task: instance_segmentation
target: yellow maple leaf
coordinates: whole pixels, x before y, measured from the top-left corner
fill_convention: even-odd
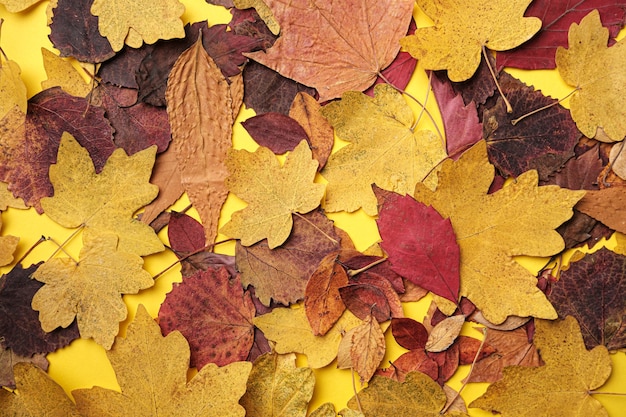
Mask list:
[[[32,277],[45,284],[33,295],[32,308],[38,311],[43,331],[49,332],[58,327],[68,327],[76,318],[81,337],[92,338],[106,349],[110,348],[119,330],[119,323],[127,317],[127,309],[121,294],[135,294],[140,290],[153,286],[154,282],[150,274],[143,269],[143,259],[136,255],[117,251],[118,238],[112,233],[97,235],[86,231],[83,236],[83,244],[78,263],[68,258],[57,258],[49,260],[38,268]]]
[[[365,416],[426,417],[469,417],[468,414],[456,411],[440,413],[446,404],[446,394],[442,388],[426,374],[419,372],[410,372],[403,383],[381,376],[375,376],[369,383],[367,387],[358,393],[358,399],[354,396],[347,405],[353,409],[360,408]]]
[[[282,244],[290,235],[293,223],[292,213],[304,214],[318,207],[324,193],[325,185],[313,183],[318,164],[314,159],[306,141],[302,140],[288,155],[282,168],[277,158],[268,148],[260,147],[253,153],[243,150],[232,150],[228,155],[226,162],[230,175],[226,180],[226,184],[230,191],[247,202],[249,206],[232,214],[231,220],[219,230],[227,236],[240,239],[243,245],[248,246],[266,238],[270,248],[274,248]]]
[[[187,383],[190,353],[188,343],[179,331],[174,331],[163,337],[159,326],[150,316],[141,304],[134,320],[128,327],[126,338],[117,337],[112,349],[106,353],[116,374],[122,393],[98,387],[74,390],[72,394],[82,415],[98,417],[109,416],[159,417],[190,416],[219,417],[243,417],[246,411],[237,403],[246,390],[246,382],[252,366],[247,362],[235,362],[223,367],[210,363],[205,366]]]
[[[0,0],[0,4],[4,4],[8,12],[15,13],[20,12],[24,10],[41,1],[42,0]]]
[[[311,368],[296,368],[294,354],[279,355],[275,353],[259,356],[254,364],[247,383],[247,389],[240,402],[246,410],[246,417],[289,416],[305,416],[308,404],[312,397],[315,384],[315,377]]]
[[[534,417],[539,415],[547,417],[559,417],[566,414],[589,417],[608,417],[608,413],[597,400],[590,396],[590,391],[602,386],[611,374],[611,360],[607,349],[601,344],[590,351],[586,350],[578,323],[575,318],[568,316],[563,320],[551,321],[537,320],[534,342],[546,365],[538,367],[511,366],[504,368],[503,378],[489,386],[485,394],[471,403],[469,407],[476,407],[499,413],[504,417]]]
[[[626,42],[621,41],[608,48],[609,30],[602,25],[598,10],[594,10],[581,20],[580,24],[573,23],[570,27],[568,36],[569,48],[558,47],[555,58],[557,68],[564,81],[578,90],[570,99],[570,112],[578,128],[585,136],[604,141],[621,141],[626,135],[626,71]],[[599,128],[607,135],[597,134]]]
[[[0,55],[0,97],[3,97],[0,101],[0,119],[5,117],[10,110],[17,106],[22,114],[27,112],[27,92],[26,87],[20,76],[21,70],[18,64],[13,61],[5,60]]]
[[[151,44],[161,39],[183,38],[184,34],[183,22],[180,18],[185,10],[185,6],[177,0],[159,0],[155,1],[137,0],[94,0],[91,9],[91,13],[99,18],[98,28],[102,36],[108,39],[114,51],[120,51],[125,44],[134,48],[139,48],[143,42]]]
[[[119,238],[118,250],[142,256],[162,251],[164,247],[153,229],[132,217],[137,210],[154,199],[158,192],[158,187],[149,183],[152,168],[154,164],[156,150],[154,146],[128,157],[123,149],[116,149],[107,161],[101,172],[97,175],[92,161],[87,151],[68,133],[64,132],[60,143],[56,164],[50,166],[50,179],[54,189],[53,197],[41,198],[41,205],[48,216],[61,225],[68,228],[76,228],[82,226],[95,231],[116,233]]]
[[[0,181],[0,210],[5,210],[10,207],[21,209],[25,209],[27,208],[22,199],[17,198],[13,196],[12,192],[8,190],[8,184]]]
[[[39,416],[54,417],[77,417],[81,416],[71,399],[67,396],[62,387],[49,377],[42,369],[31,363],[25,362],[18,362],[13,367],[13,372],[18,390],[12,393],[0,388],[0,416],[23,417]]]
[[[377,215],[377,200],[371,188],[373,183],[382,188],[402,194],[413,192],[415,185],[423,180],[446,155],[442,142],[436,134],[427,130],[414,131],[414,114],[400,93],[387,85],[380,85],[375,88],[375,98],[356,92],[348,92],[343,95],[341,100],[326,105],[321,111],[333,126],[338,137],[351,143],[329,157],[322,174],[328,181],[324,209],[330,212],[345,211],[352,212],[361,208],[369,215]]]
[[[531,38],[541,27],[541,20],[534,17],[524,17],[524,12],[532,0],[418,0],[417,3],[434,22],[434,27],[419,28],[414,34],[400,40],[402,47],[418,60],[425,69],[436,70],[447,70],[449,79],[457,82],[469,79],[479,66],[483,47],[496,51],[505,51],[520,45]]]
[[[77,70],[73,67],[71,63],[58,56],[47,49],[42,47],[41,49],[42,53],[44,66],[48,79],[40,83],[43,89],[51,88],[59,85],[64,91],[71,95],[79,97],[86,97],[91,91],[91,86],[87,84]]]
[[[0,236],[0,266],[4,266],[9,264],[13,262],[13,255],[19,241],[19,238],[14,236],[8,235],[10,236]],[[2,227],[2,218],[0,215],[0,231]]]
[[[514,182],[492,194],[487,194],[494,175],[494,168],[488,161],[485,141],[480,141],[456,161],[448,160],[442,164],[436,191],[432,191],[422,184],[417,184],[414,197],[422,203],[433,206],[442,216],[450,218],[460,249],[460,294],[474,302],[488,320],[496,324],[503,322],[509,315],[557,318],[556,312],[545,296],[536,286],[537,280],[531,273],[513,260],[514,256],[523,255],[546,257],[561,252],[565,246],[562,238],[554,229],[571,217],[573,213],[572,208],[584,195],[584,191],[572,191],[553,186],[538,187],[538,174],[533,170],[522,174]]]
[[[269,313],[254,318],[253,323],[263,332],[267,339],[276,342],[275,351],[282,354],[294,352],[303,354],[307,356],[309,366],[313,368],[320,368],[326,366],[335,359],[343,333],[361,324],[361,320],[348,311],[344,313],[334,326],[323,336],[315,336],[312,331],[304,308],[276,308]]]

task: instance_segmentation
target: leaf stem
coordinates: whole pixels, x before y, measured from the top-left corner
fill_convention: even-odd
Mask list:
[[[349,277],[353,277],[381,263],[386,261],[388,259],[386,258],[381,258],[361,268],[354,270],[349,268],[346,272]]]
[[[626,393],[612,392],[606,392],[591,390],[587,392],[589,393],[587,394],[594,395],[607,395],[622,396],[626,397]]]
[[[227,243],[236,239],[230,238],[214,243],[210,245],[205,245],[205,246],[186,255],[182,257],[168,266],[163,270],[158,273],[152,277],[154,281],[155,280],[164,274],[172,268],[178,264],[184,261],[192,256],[202,252],[207,249],[212,248],[220,244]],[[170,248],[174,252],[174,251]]]
[[[504,94],[501,88],[497,79],[497,76],[490,62],[485,46],[483,44],[482,48],[482,52],[489,70],[496,86],[499,93],[506,105],[507,113],[512,113],[513,109],[510,103]]]
[[[51,236],[46,239],[57,245],[58,247],[48,259],[51,259],[58,254],[59,251],[61,251],[74,261],[77,265],[78,263],[64,248],[76,235],[84,229],[85,225],[82,224],[69,236],[60,244],[55,241]]]
[[[458,398],[461,394],[462,390],[465,388],[469,381],[469,379],[473,371],[474,367],[483,348],[486,338],[488,330],[485,326],[482,330],[483,334],[483,338],[479,347],[471,364],[469,372],[462,385],[452,400],[448,402],[448,404],[441,410],[439,414],[442,415],[446,413],[447,411]]]
[[[623,141],[620,143],[613,146],[621,146],[617,154],[613,160],[609,160],[609,162],[604,170],[605,171],[604,173],[601,181],[603,186],[607,187],[607,188],[611,187],[611,183],[606,182],[606,180],[609,174],[612,169],[614,162],[618,159],[622,152],[624,148],[624,143]]]
[[[351,367],[352,386],[353,388],[354,396],[356,400],[359,412],[364,415],[364,414],[358,393],[356,388],[355,373],[354,369],[355,368]]]
[[[38,246],[43,242],[44,242],[49,239],[42,235],[28,250],[24,253],[16,263],[16,265],[21,264],[22,261]]]
[[[572,95],[580,89],[578,87],[570,92],[565,96],[557,101],[537,109],[531,111],[511,121],[511,125],[515,125],[524,119],[539,112],[547,109],[561,103],[563,101],[567,99]]]
[[[314,228],[317,230],[334,244],[338,245],[339,243],[338,241],[330,236],[316,225],[298,212],[296,212],[292,213],[294,214],[300,218],[304,221],[308,223]]]

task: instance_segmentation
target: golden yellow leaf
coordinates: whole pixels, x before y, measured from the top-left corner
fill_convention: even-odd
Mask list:
[[[308,403],[312,397],[315,384],[315,378],[311,368],[297,368],[295,364],[295,354],[280,355],[272,353],[260,356],[255,362],[247,382],[247,389],[240,402],[246,410],[246,417],[302,417],[306,415]]]
[[[59,85],[64,91],[73,96],[84,97],[91,92],[91,87],[82,77],[69,61],[67,61],[53,53],[47,49],[42,47],[41,49],[42,53],[44,66],[48,79],[41,83],[43,89],[51,88]]]
[[[615,233],[616,241],[617,244],[613,250],[616,253],[626,256],[626,235],[623,234],[618,232],[619,233]]]
[[[612,366],[608,351],[602,344],[589,351],[586,350],[578,323],[575,318],[568,316],[563,320],[551,321],[537,320],[534,342],[546,365],[538,367],[511,366],[504,368],[502,379],[490,385],[484,395],[472,402],[470,406],[500,413],[504,417],[559,417],[565,415],[592,417],[608,417],[608,413],[597,400],[593,398],[589,392],[603,385],[610,375]],[[566,410],[572,411],[570,415]]]
[[[20,12],[24,10],[41,1],[42,0],[0,0],[0,4],[4,4],[8,12],[15,13]]]
[[[243,9],[254,8],[260,17],[274,35],[278,35],[280,32],[280,26],[278,22],[274,16],[271,10],[265,3],[263,0],[233,0],[235,7],[239,9]]]
[[[178,331],[174,331],[163,337],[159,326],[150,316],[141,304],[134,320],[128,327],[126,338],[117,337],[113,348],[106,353],[115,372],[122,393],[98,387],[76,390],[72,392],[80,411],[84,416],[103,417],[109,416],[160,417],[190,416],[217,417],[243,417],[246,411],[237,403],[246,390],[246,382],[252,366],[247,362],[235,362],[223,367],[208,363],[187,383],[190,353],[187,341]]]
[[[13,255],[19,241],[19,238],[14,236],[8,235],[10,236],[0,236],[0,266],[4,266],[9,264],[13,262]],[[2,218],[0,215],[0,231],[2,227]]]
[[[14,197],[12,193],[8,189],[8,184],[0,181],[0,210],[5,210],[9,207],[20,209],[25,209],[27,208],[22,199]]]
[[[154,199],[158,192],[158,187],[149,183],[156,152],[156,145],[128,157],[123,149],[116,149],[107,161],[101,172],[97,175],[88,152],[66,131],[61,138],[56,164],[50,166],[50,180],[54,187],[54,196],[41,199],[41,205],[48,216],[61,225],[68,228],[84,227],[100,232],[115,232],[119,238],[118,251],[133,253],[142,256],[162,251],[164,247],[152,228],[133,218],[134,212]]]
[[[230,221],[219,230],[227,236],[240,239],[243,245],[248,246],[266,238],[271,249],[281,245],[290,235],[293,223],[292,213],[304,214],[318,207],[324,193],[325,185],[313,183],[318,164],[313,158],[307,142],[303,140],[288,154],[282,168],[276,156],[267,148],[261,146],[253,153],[243,150],[231,150],[226,161],[230,175],[226,180],[226,184],[230,191],[248,203],[247,207],[233,214]]]
[[[17,390],[13,393],[0,388],[0,416],[25,417],[41,416],[52,417],[77,417],[81,416],[71,399],[66,395],[62,387],[54,381],[41,369],[32,363],[19,362],[14,365],[13,369]]]
[[[560,252],[565,247],[562,238],[554,229],[572,216],[572,208],[584,195],[584,191],[572,191],[553,186],[538,187],[538,176],[536,170],[529,171],[519,176],[517,180],[493,194],[487,194],[494,175],[494,168],[488,161],[485,141],[481,141],[461,156],[458,161],[447,160],[442,165],[436,191],[431,190],[421,184],[416,185],[415,198],[424,204],[431,205],[444,217],[450,218],[460,249],[460,295],[467,297],[482,311],[487,320],[495,324],[501,323],[510,315],[556,318],[556,312],[543,293],[536,286],[537,280],[531,273],[513,260],[514,256],[523,255],[547,257]]]
[[[604,141],[621,141],[626,135],[626,81],[626,74],[623,69],[626,65],[626,42],[621,41],[610,47],[607,47],[609,32],[602,24],[597,10],[593,10],[581,20],[580,24],[573,23],[570,27],[568,36],[569,48],[558,47],[555,58],[558,71],[565,82],[578,90],[570,99],[570,112],[578,128],[585,136]],[[602,129],[605,135],[599,134],[598,129]]]
[[[182,184],[191,202],[198,212],[204,227],[207,245],[215,242],[221,208],[227,197],[229,191],[224,182],[229,173],[225,161],[228,151],[232,146],[232,128],[235,118],[243,99],[243,84],[241,75],[231,77],[230,82],[223,76],[220,70],[202,46],[202,41],[199,37],[196,43],[180,55],[169,75],[166,92],[167,108],[172,134],[172,147],[177,159]]]
[[[0,97],[3,97],[0,101],[0,118],[4,118],[14,106],[18,106],[21,113],[26,113],[27,109],[27,92],[26,87],[20,76],[21,70],[18,64],[13,61],[6,61],[0,56]]]
[[[361,324],[361,320],[347,310],[333,327],[323,336],[314,336],[303,308],[276,308],[269,313],[254,318],[253,322],[264,334],[270,340],[276,342],[275,351],[279,353],[301,353],[307,356],[309,366],[313,368],[320,368],[326,366],[335,359],[343,333]]]
[[[114,51],[120,51],[125,43],[130,47],[139,48],[143,42],[151,44],[160,39],[182,38],[185,34],[181,17],[185,10],[185,6],[177,0],[158,0],[154,1],[140,0],[94,0],[91,9],[91,13],[99,18],[99,32],[108,39]]]
[[[384,189],[404,194],[413,192],[416,184],[422,181],[446,155],[441,139],[434,133],[427,130],[413,131],[414,114],[400,93],[387,85],[377,85],[374,98],[358,92],[348,92],[343,95],[342,99],[324,106],[322,113],[334,127],[338,138],[351,143],[330,156],[322,174],[328,181],[324,209],[330,212],[345,211],[352,212],[362,208],[368,215],[375,215],[377,211],[377,200],[372,190],[372,183]]]
[[[336,415],[335,408],[333,403],[328,402],[323,404],[316,409],[311,413],[309,417],[336,417]]]
[[[418,0],[417,4],[434,22],[434,27],[418,28],[414,35],[410,35],[400,40],[402,47],[418,60],[425,69],[436,70],[447,70],[449,78],[453,81],[463,81],[469,79],[479,66],[483,47],[496,51],[503,51],[511,49],[529,40],[542,26],[541,20],[534,17],[524,17],[524,12],[532,0]]]
[[[392,416],[397,417],[439,417],[443,416],[450,417],[469,417],[468,414],[456,411],[440,414],[446,403],[446,395],[440,386],[428,376],[420,372],[409,372],[403,384],[386,377],[376,376],[371,380],[367,387],[358,393],[359,402],[365,416],[372,417]],[[357,401],[354,396],[347,405],[353,409],[357,409]]]
[[[39,311],[39,318],[44,331],[49,332],[58,327],[68,327],[76,318],[81,337],[92,338],[106,349],[110,348],[119,330],[119,323],[127,318],[127,309],[121,294],[135,294],[140,290],[153,286],[154,282],[150,274],[143,269],[143,259],[136,255],[117,251],[118,237],[111,233],[99,235],[86,231],[83,236],[83,244],[78,263],[68,258],[55,258],[46,262],[38,268],[33,277],[44,284],[35,294],[32,301],[33,309]]]

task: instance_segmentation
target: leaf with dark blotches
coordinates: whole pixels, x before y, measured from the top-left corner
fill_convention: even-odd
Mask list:
[[[533,1],[526,11],[525,16],[534,16],[542,19],[542,28],[533,38],[519,47],[509,51],[498,52],[496,56],[497,66],[500,70],[506,66],[527,69],[555,69],[555,54],[558,46],[566,47],[568,43],[568,29],[572,23],[578,23],[590,10],[597,9],[600,13],[604,27],[608,28],[610,39],[615,38],[626,20],[626,1],[622,0],[613,1],[599,0],[585,0],[574,2],[567,0],[548,0],[544,1]]]
[[[159,323],[165,335],[175,330],[181,331],[189,343],[191,352],[190,365],[199,369],[211,362],[221,366],[246,359],[252,347],[254,336],[254,328],[252,321],[256,313],[249,292],[244,292],[238,277],[231,278],[225,267],[218,269],[211,268],[184,279],[182,283],[174,285],[173,290],[167,296],[159,311]]]
[[[116,54],[107,39],[100,34],[98,27],[98,18],[89,12],[94,0],[57,0],[56,5],[52,10],[52,19],[50,25],[50,33],[49,37],[56,49],[60,50],[60,57],[75,57],[79,62],[100,63],[112,57]]]
[[[381,370],[375,374],[390,378],[396,381],[403,382],[409,372],[418,371],[427,375],[436,382],[439,374],[439,365],[430,357],[426,353],[423,349],[416,349],[404,353],[395,360],[390,367],[382,370]]]
[[[479,121],[476,104],[472,101],[466,105],[463,100],[462,96],[454,91],[452,84],[447,78],[441,78],[431,73],[431,87],[438,104],[444,127],[444,131],[446,139],[446,147],[448,155],[454,159],[458,159],[461,153],[475,143],[482,139],[483,135],[482,123]]]
[[[487,357],[476,363],[472,372],[468,377],[468,382],[494,382],[502,378],[502,372],[505,367],[514,365],[517,366],[536,367],[542,364],[539,354],[536,348],[529,339],[527,333],[526,328],[522,327],[511,331],[504,331],[491,329],[487,330],[485,341],[485,345],[491,346],[496,351]]]
[[[334,231],[333,223],[320,211],[315,211],[303,215],[304,219],[294,215],[293,222],[293,227],[289,238],[280,246],[270,250],[266,240],[247,247],[238,243],[236,249],[236,257],[237,267],[240,271],[244,286],[253,285],[259,298],[264,305],[269,305],[271,299],[284,305],[296,302],[304,297],[307,281],[320,262],[328,253],[336,251],[340,248],[339,238]]]
[[[14,195],[23,198],[27,204],[33,206],[41,213],[40,198],[53,195],[53,189],[49,179],[48,172],[50,165],[55,163],[62,132],[69,132],[84,147],[88,150],[97,172],[101,170],[115,148],[112,138],[112,129],[101,108],[90,105],[87,99],[72,96],[55,87],[41,92],[29,100],[25,126],[14,130],[0,130],[0,136],[5,145],[14,150],[12,157],[2,161],[0,169],[7,173],[2,179],[10,184],[10,188]]]
[[[0,277],[0,338],[3,347],[12,349],[13,353],[22,356],[31,356],[35,354],[52,352],[67,345],[79,336],[76,320],[66,328],[58,328],[48,333],[42,330],[38,312],[31,307],[32,297],[44,284],[31,278],[31,274],[38,269],[38,264],[23,270],[19,265],[14,267],[10,273]]]
[[[581,201],[576,205],[576,209],[583,213],[588,215],[604,224],[610,228],[622,233],[626,233],[626,217],[624,214],[626,207],[626,187],[615,186],[615,187],[592,191],[588,191]]]
[[[483,135],[487,143],[489,159],[504,175],[516,177],[531,169],[537,169],[541,181],[559,169],[569,159],[574,156],[574,148],[582,135],[577,128],[568,110],[557,104],[555,100],[545,96],[541,92],[504,73],[500,77],[501,88],[513,108],[513,113],[508,113],[502,98],[498,98],[495,106],[484,111],[483,116]],[[551,107],[531,115],[514,124],[514,120],[534,110],[545,106]]]
[[[259,145],[269,148],[274,154],[282,154],[293,149],[303,140],[309,141],[308,135],[297,121],[288,116],[281,113],[271,112],[254,116],[242,122],[241,124],[255,141]]]
[[[393,318],[391,321],[391,329],[394,338],[399,345],[409,350],[424,349],[425,346],[428,339],[428,332],[422,323],[410,318]]]
[[[244,102],[247,107],[254,109],[257,114],[272,112],[276,112],[288,114],[291,105],[295,97],[298,92],[305,92],[313,97],[317,96],[316,90],[284,77],[276,72],[254,61],[250,61],[243,69],[244,91]]]
[[[459,247],[449,219],[445,219],[433,208],[418,202],[410,196],[402,196],[396,194],[387,196],[379,210],[379,217],[377,223],[382,240],[381,246],[387,253],[393,270],[418,285],[454,302],[459,298]]]
[[[626,312],[626,257],[615,253],[605,248],[594,253],[586,255],[582,260],[572,263],[567,270],[561,272],[559,280],[552,285],[551,292],[547,295],[561,318],[571,315],[577,319],[581,326],[581,330],[587,349],[591,349],[598,345],[604,345],[610,350],[616,350],[626,348],[626,323],[624,319]]]
[[[114,130],[113,140],[116,146],[125,150],[128,156],[157,144],[157,153],[165,151],[169,144],[171,137],[170,127],[167,112],[164,108],[154,106],[144,103],[136,103],[130,106],[126,106],[116,100],[115,92],[109,93],[110,90],[118,90],[118,87],[105,84],[101,86],[101,106],[106,110],[106,116]]]
[[[348,277],[345,270],[340,264],[336,262],[338,254],[332,251],[323,259],[308,281],[305,291],[304,306],[308,320],[315,335],[322,335],[326,334],[342,315],[346,307],[342,300],[339,292],[339,288],[348,284]]]
[[[24,362],[28,362],[32,363],[43,370],[47,371],[49,363],[44,354],[36,354],[32,356],[23,356],[15,354],[11,349],[7,348],[5,349],[0,343],[0,387],[6,387],[12,389],[16,389],[16,384],[14,376],[13,366],[18,363]]]

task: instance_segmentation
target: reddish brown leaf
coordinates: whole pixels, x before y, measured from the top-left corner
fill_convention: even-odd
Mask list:
[[[305,131],[312,149],[313,158],[317,160],[319,164],[318,171],[324,167],[331,152],[334,144],[334,130],[327,119],[320,113],[321,106],[315,98],[304,92],[299,92],[296,95],[289,111],[289,116],[298,122]]]
[[[148,44],[144,44],[139,48],[124,48],[117,53],[114,57],[102,63],[98,70],[98,74],[104,83],[109,83],[121,87],[136,89],[139,87],[135,77],[139,66],[144,58],[154,49],[154,45]]]
[[[612,229],[626,234],[626,216],[623,215],[626,208],[626,187],[617,186],[595,191],[588,191],[581,201],[575,206],[577,210],[594,218]]]
[[[303,140],[309,141],[307,134],[299,123],[290,117],[281,113],[272,112],[254,116],[241,123],[242,125],[254,140],[260,145],[269,148],[274,154],[282,154],[293,149]]]
[[[481,118],[481,112],[480,108],[489,98],[493,96],[497,89],[490,71],[483,56],[478,69],[472,77],[464,82],[452,82],[454,90],[463,97],[463,101],[467,105],[473,101],[479,109],[479,121]],[[447,81],[449,81],[445,71],[435,71],[435,75]],[[493,67],[495,64],[495,58],[491,55],[489,56]]]
[[[452,377],[458,368],[459,364],[459,356],[460,356],[458,344],[452,344],[447,350],[440,352],[428,352],[427,355],[437,363],[439,370],[438,376],[436,380],[441,386]]]
[[[260,49],[265,50],[273,45],[277,37],[277,36],[272,33],[265,23],[259,16],[255,9],[251,8],[242,10],[233,7],[230,11],[232,18],[228,25],[235,34],[249,37],[258,41],[257,45]]]
[[[387,252],[393,270],[418,285],[454,302],[458,300],[459,290],[459,248],[450,221],[442,218],[436,210],[416,201],[410,196],[401,196],[397,194],[386,198],[380,209],[377,223],[382,239],[381,247]]]
[[[561,318],[572,315],[579,321],[587,350],[599,345],[604,345],[610,350],[616,350],[626,348],[626,323],[624,319],[626,308],[626,257],[615,253],[603,247],[597,252],[587,255],[581,260],[570,265],[568,269],[560,274],[560,280],[553,284],[551,291],[548,296]]]
[[[172,249],[177,252],[189,253],[204,248],[205,243],[204,230],[201,224],[191,217],[183,213],[172,212],[169,222],[168,233],[168,238]]]
[[[48,333],[42,330],[38,312],[32,309],[31,302],[34,295],[44,284],[30,277],[37,270],[38,264],[23,270],[19,265],[14,267],[10,273],[0,277],[0,339],[2,348],[9,348],[17,355],[29,357],[35,354],[52,352],[67,345],[79,336],[78,328],[75,321],[65,328],[58,328]]]
[[[422,350],[412,350],[403,354],[395,360],[389,368],[376,373],[378,375],[385,376],[400,382],[404,382],[406,376],[409,372],[416,371],[422,372],[434,380],[437,381],[439,373],[439,367],[437,363]]]
[[[320,263],[318,267],[313,273],[308,282],[305,291],[304,306],[308,320],[315,335],[322,336],[328,332],[341,316],[346,308],[342,300],[339,292],[339,288],[348,284],[348,277],[342,266],[336,262],[337,254],[330,252]]]
[[[252,347],[254,338],[254,327],[252,323],[255,311],[249,292],[244,292],[238,277],[232,278],[224,267],[217,269],[210,269],[185,278],[181,284],[176,284],[163,303],[159,312],[159,323],[165,335],[174,330],[179,330],[189,342],[191,353],[190,365],[200,369],[210,362],[221,366],[246,359]]]
[[[50,24],[50,33],[49,37],[55,47],[59,50],[62,57],[73,57],[82,62],[98,63],[105,61],[115,55],[108,40],[100,34],[98,27],[98,18],[90,13],[90,8],[94,0],[57,0],[56,5],[52,10],[52,20]]]
[[[522,366],[537,366],[541,365],[541,361],[534,345],[529,341],[525,328],[519,328],[512,331],[502,331],[489,329],[486,336],[485,343],[493,347],[497,351],[476,364],[468,380],[470,382],[494,382],[502,378],[502,371],[504,367],[513,365]]]
[[[252,61],[245,65],[243,72],[244,88],[244,102],[247,107],[254,109],[257,114],[272,112],[276,112],[288,114],[292,103],[297,93],[304,92],[315,97],[317,96],[316,90],[287,78],[272,70],[258,63]]]
[[[467,365],[473,363],[475,357],[477,362],[496,352],[495,348],[485,343],[481,346],[481,341],[472,337],[464,336],[459,336],[456,342],[459,347],[459,365]],[[476,356],[478,352],[478,356],[476,359]]]
[[[353,272],[364,268],[368,268],[360,275],[372,276],[387,280],[392,286],[397,293],[404,293],[404,285],[402,277],[392,270],[389,262],[378,262],[382,259],[380,256],[366,255],[354,250],[352,251],[345,251],[341,252],[339,260],[346,269]],[[377,265],[370,266],[378,261]]]
[[[568,43],[567,34],[571,23],[579,23],[582,18],[588,14],[590,10],[597,9],[600,13],[603,26],[607,27],[611,38],[615,38],[622,27],[626,18],[626,2],[622,0],[615,1],[597,0],[582,0],[574,3],[568,0],[546,0],[542,1],[533,1],[526,11],[525,16],[539,17],[542,21],[542,28],[533,38],[519,47],[509,51],[497,52],[497,67],[500,69],[506,66],[527,69],[555,69],[555,54],[558,46],[567,47]]]
[[[259,298],[264,305],[269,305],[271,299],[286,305],[304,298],[307,281],[322,259],[330,252],[336,252],[339,248],[339,237],[335,234],[333,223],[318,210],[304,215],[306,221],[294,215],[292,232],[288,239],[280,246],[274,249],[269,249],[266,240],[247,247],[237,244],[236,251],[237,268],[241,271],[244,286],[253,285]],[[328,236],[336,241],[331,241]]]
[[[393,318],[391,321],[391,328],[394,338],[399,345],[407,349],[412,350],[420,349],[423,350],[428,339],[428,332],[422,323],[419,322],[410,318]]]
[[[29,100],[25,126],[18,127],[17,130],[6,130],[0,129],[3,142],[13,147],[13,154],[10,159],[2,161],[0,169],[3,173],[3,180],[10,184],[10,189],[14,195],[22,198],[27,204],[35,207],[41,213],[40,198],[53,195],[53,189],[48,177],[48,171],[51,164],[55,163],[62,132],[69,132],[84,147],[88,150],[97,172],[102,169],[106,161],[115,148],[112,138],[112,129],[108,121],[104,116],[104,110],[90,105],[87,99],[72,96],[55,87],[41,92]]]
[[[492,108],[486,109],[483,114],[483,136],[487,142],[489,159],[504,175],[516,177],[531,169],[538,170],[540,180],[544,180],[556,171],[569,159],[574,156],[574,148],[582,135],[571,118],[570,111],[557,104],[555,100],[545,96],[540,92],[516,79],[503,73],[500,78],[501,86],[513,109],[513,113],[508,113],[502,99],[498,98],[496,105]],[[552,106],[526,118],[513,125],[514,120],[534,110],[548,105]]]
[[[455,92],[450,81],[441,78],[433,74],[431,80],[431,86],[438,105],[442,118],[445,132],[447,153],[454,159],[458,159],[461,153],[483,138],[483,129],[482,124],[479,120],[476,105],[473,101],[466,105],[465,104],[461,95]]]
[[[372,313],[378,322],[382,322],[391,319],[391,310],[387,299],[383,291],[377,285],[354,283],[343,287],[339,288],[340,295],[347,308],[356,316],[363,320]]]

